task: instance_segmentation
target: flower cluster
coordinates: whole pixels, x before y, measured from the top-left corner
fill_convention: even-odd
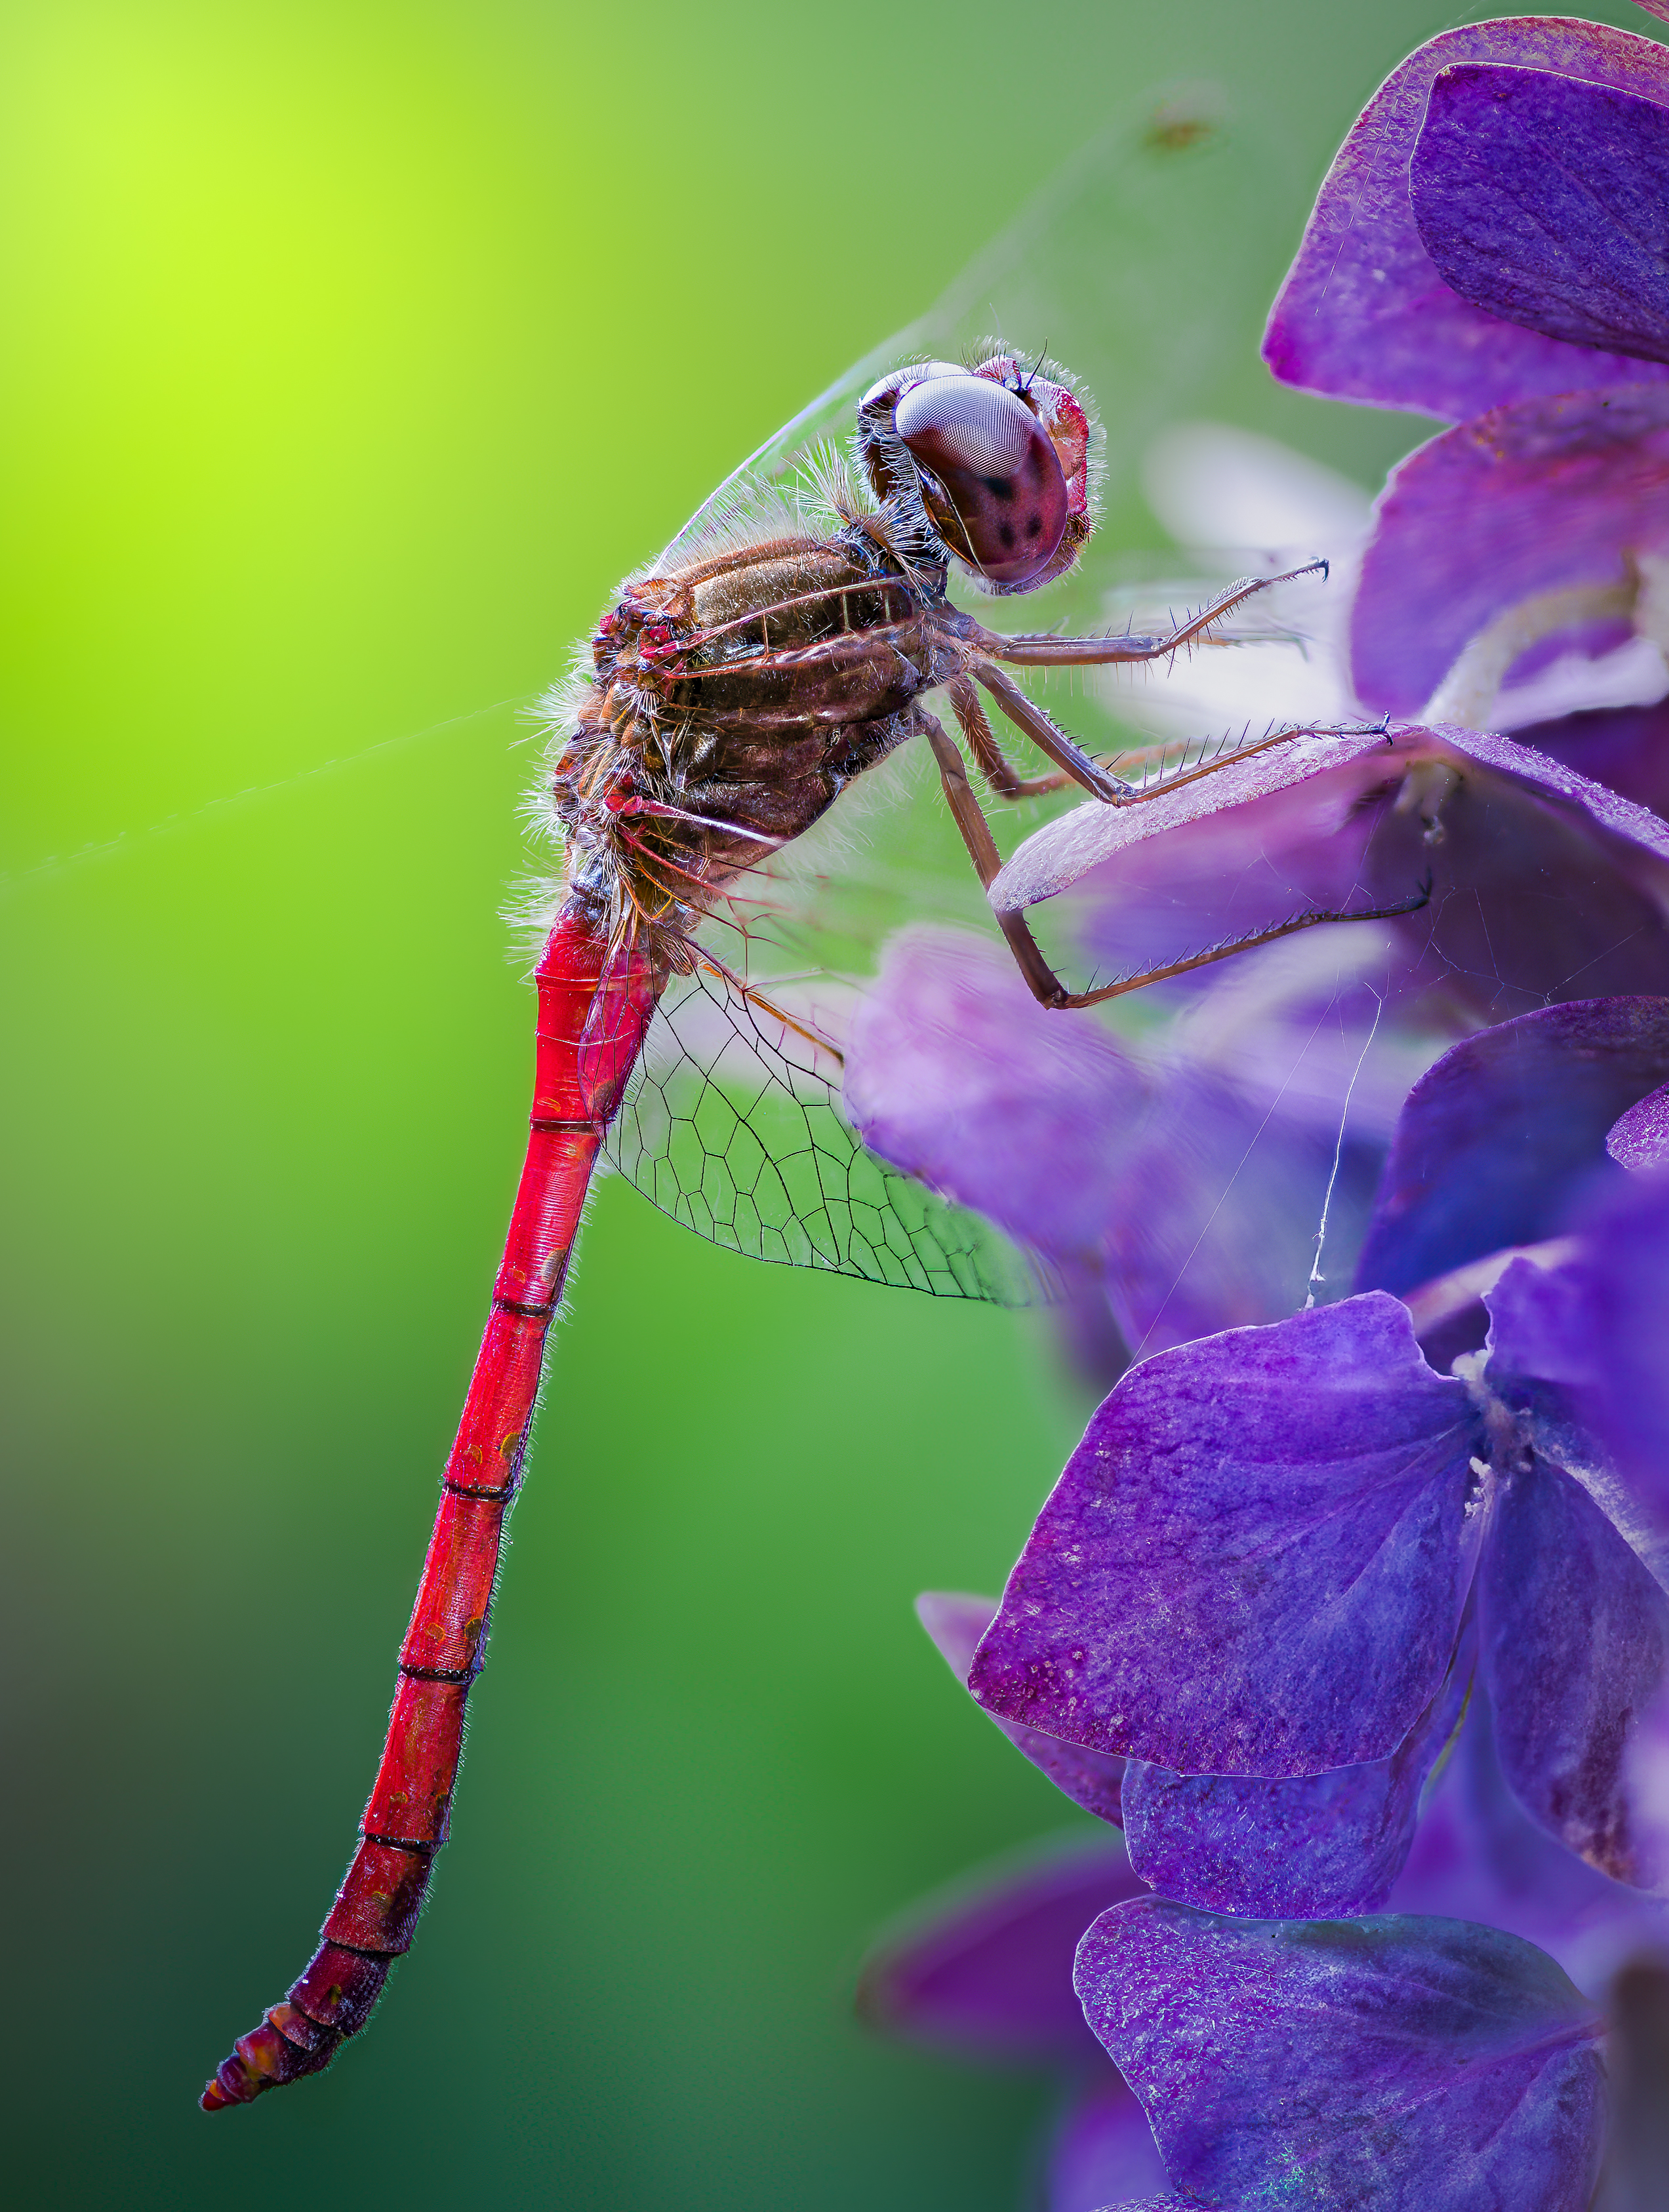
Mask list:
[[[1325,182],[1265,341],[1273,373],[1307,389],[1450,420],[1395,471],[1375,511],[1350,610],[1348,693],[1382,720],[1261,750],[1134,809],[1077,808],[1029,838],[991,887],[999,911],[1069,896],[1088,951],[1141,967],[1264,927],[1297,904],[1384,906],[1428,882],[1420,911],[1313,934],[1171,988],[1171,1022],[1141,1031],[1041,1012],[970,939],[918,929],[896,942],[851,1036],[845,1103],[874,1150],[997,1221],[1050,1264],[1079,1365],[1114,1382],[1038,1518],[1001,1598],[925,1597],[923,1621],[955,1674],[1020,1753],[1121,1837],[1020,1865],[887,1942],[865,1972],[862,2008],[895,2033],[1056,2067],[1069,2085],[1044,2187],[1051,2212],[1156,2204],[1577,2208],[1660,2202],[1669,2084],[1669,51],[1648,38],[1562,18],[1520,18],[1447,32],[1402,64],[1357,121]]]

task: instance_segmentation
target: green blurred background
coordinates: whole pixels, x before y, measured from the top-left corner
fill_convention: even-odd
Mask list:
[[[479,2206],[996,2208],[1010,2204],[1045,2088],[867,2045],[846,2015],[852,1966],[886,1915],[994,1850],[1067,1822],[1067,1808],[959,1695],[910,1614],[917,1588],[996,1586],[1082,1415],[1036,1322],[758,1267],[704,1247],[615,1183],[595,1203],[509,1559],[450,1844],[420,1938],[373,2030],[321,2081],[211,2121],[194,2109],[201,2079],[300,1968],[346,1856],[518,1161],[532,1013],[497,913],[525,855],[515,804],[531,763],[517,708],[556,673],[613,587],[765,434],[932,297],[1062,158],[1148,85],[1208,76],[1288,151],[1293,181],[1263,292],[1271,290],[1336,141],[1387,68],[1450,17],[1417,0],[1067,0],[1036,14],[980,0],[812,8],[448,4],[56,4],[8,10],[0,64],[5,216],[3,801],[4,1127],[5,2193],[16,2204],[289,2207],[317,2197]],[[1212,406],[1372,481],[1420,426],[1302,401],[1266,383],[1249,321]]]

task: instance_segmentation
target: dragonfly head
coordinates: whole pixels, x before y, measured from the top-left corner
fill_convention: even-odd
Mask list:
[[[972,368],[942,362],[917,362],[894,372],[872,387],[859,404],[857,450],[877,495],[898,502],[937,556],[953,558],[986,589],[1003,594],[1031,590],[1070,568],[1090,533],[1090,422],[1081,403],[1066,384],[1045,379],[1010,355],[995,354]]]

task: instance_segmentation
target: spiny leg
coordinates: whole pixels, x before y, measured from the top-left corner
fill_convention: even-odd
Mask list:
[[[1353,910],[1309,910],[1258,932],[1224,942],[1175,962],[1142,971],[1099,988],[1076,994],[1063,992],[1060,997],[1043,999],[1051,1008],[1081,1008],[1098,1004],[1279,940],[1309,927],[1330,923],[1390,920],[1420,910],[1430,902],[1433,882],[1428,876],[1416,894],[1406,900],[1390,905]],[[1020,931],[1037,951],[1021,913],[998,913],[996,918],[1013,948]],[[1035,994],[1040,997],[1029,965],[1022,960],[1021,966]]]
[[[1352,910],[1313,910],[1183,958],[1086,992],[1070,993],[1048,963],[1021,910],[996,911],[996,917],[1026,981],[1040,1004],[1054,1011],[1093,1006],[1270,944],[1307,928],[1326,923],[1392,919],[1420,909],[1429,902],[1433,885],[1429,876],[1414,897],[1392,905]],[[971,785],[959,750],[935,718],[918,708],[917,722],[927,736],[941,774],[946,798],[983,885],[988,890],[1001,867],[1001,858],[989,825]]]
[[[1006,757],[992,730],[973,684],[964,676],[952,678],[945,687],[962,733],[993,794],[1005,799],[1018,800],[1054,792],[1075,781],[1069,772],[1060,769],[1046,775],[1028,778],[1020,775]]]
[[[1001,868],[1001,857],[980,804],[969,781],[960,751],[934,716],[917,708],[917,724],[927,736],[941,774],[946,798],[983,886],[988,890]],[[1048,965],[1022,915],[999,915],[996,917],[1032,994],[1046,1006],[1064,1002],[1064,988]]]
[[[1105,804],[1118,804],[1136,795],[1132,787],[1101,767],[992,661],[975,661],[970,672],[991,694],[1006,716],[1073,781]]]
[[[1017,665],[1079,665],[1136,663],[1160,659],[1207,639],[1212,629],[1255,595],[1276,585],[1318,573],[1325,575],[1329,566],[1323,559],[1276,576],[1240,579],[1196,614],[1163,634],[1075,638],[1045,634],[1021,634],[1010,636],[980,630],[972,641],[993,658]]]
[[[1138,788],[1098,765],[1061,731],[1046,712],[990,663],[975,662],[972,673],[991,694],[1006,715],[1051,757],[1075,757],[1087,773],[1073,772],[1073,777],[1105,804],[1119,806],[1138,804],[1171,793],[1260,753],[1305,736],[1362,735],[1361,726],[1290,725],[1266,732],[1264,736],[1222,751],[1176,772],[1158,775],[1153,781]],[[1368,726],[1377,733],[1383,726]]]

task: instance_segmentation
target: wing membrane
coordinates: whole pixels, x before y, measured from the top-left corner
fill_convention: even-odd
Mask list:
[[[942,1295],[1023,1305],[1047,1293],[1043,1279],[979,1218],[949,1205],[867,1151],[838,1107],[840,1059],[833,1026],[842,1012],[828,979],[779,978],[773,986],[741,988],[723,973],[701,967],[671,987],[652,1024],[643,1057],[606,1146],[606,1158],[661,1211],[721,1245],[746,1255]]]
[[[1299,182],[1250,120],[1226,117],[1209,88],[1142,98],[1071,158],[1007,228],[978,253],[923,316],[879,344],[765,442],[704,503],[661,557],[671,565],[755,504],[793,497],[804,450],[818,440],[849,438],[856,399],[883,371],[915,355],[958,358],[993,336],[1022,354],[1047,350],[1083,380],[1099,410],[1106,432],[1105,526],[1074,574],[1024,604],[1043,611],[1043,621],[1101,621],[1108,592],[1129,580],[1131,508],[1140,514],[1136,465],[1163,424],[1209,408],[1219,389],[1255,360],[1263,317],[1293,244],[1289,211],[1300,201]]]
[[[652,1027],[644,1060],[607,1143],[611,1163],[663,1211],[722,1245],[755,1256],[958,1296],[1026,1304],[1054,1290],[986,1224],[941,1200],[867,1152],[840,1112],[840,1037],[854,994],[890,928],[930,913],[991,927],[991,914],[915,746],[849,791],[816,830],[754,875],[701,932],[716,964],[673,986]],[[1024,628],[1122,626],[1130,609],[1132,520],[1148,530],[1136,483],[1139,459],[1164,422],[1209,408],[1216,388],[1249,358],[1291,243],[1283,217],[1300,195],[1276,152],[1200,91],[1140,100],[1078,153],[919,319],[874,349],[760,447],[706,501],[655,565],[678,566],[744,532],[818,526],[821,494],[808,450],[850,438],[857,398],[881,373],[911,356],[961,357],[993,336],[1021,354],[1046,349],[1086,384],[1105,422],[1104,524],[1074,574],[1025,602]],[[1101,748],[1124,738],[1116,716],[1079,688],[1070,710],[1079,734]],[[1020,818],[1029,828],[1054,805],[1032,801]]]

